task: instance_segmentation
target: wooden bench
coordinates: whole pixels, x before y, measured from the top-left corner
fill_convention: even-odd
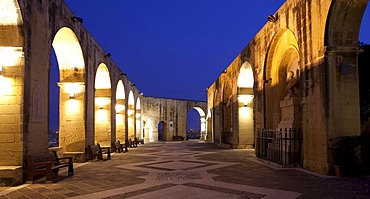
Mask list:
[[[118,140],[112,143],[112,145],[113,149],[112,147],[112,152],[116,152],[120,153],[123,152],[127,152],[128,150],[126,144],[119,143],[121,142]]]
[[[68,157],[60,158],[58,157],[56,152],[54,150],[52,153],[36,155],[27,155],[27,166],[26,170],[27,174],[27,183],[33,183],[35,177],[38,176],[45,175],[46,177],[46,183],[51,183],[53,176],[54,175],[58,176],[59,169],[64,167],[68,167],[68,175],[72,175],[74,174],[72,157]]]
[[[144,139],[140,139],[139,136],[137,139],[137,143],[140,144],[144,144]]]
[[[182,136],[178,136],[180,135],[176,136],[173,136],[173,141],[184,141],[184,137]]]
[[[101,147],[99,143],[95,144],[97,145],[88,145],[88,160],[94,160],[96,157],[99,160],[104,160],[103,158],[103,154],[105,154],[107,155],[107,159],[111,159],[110,148],[111,147]]]
[[[130,138],[129,139],[129,144],[130,148],[137,147],[137,139],[135,136],[134,141]]]

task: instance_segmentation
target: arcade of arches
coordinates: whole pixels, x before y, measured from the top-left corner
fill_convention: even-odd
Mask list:
[[[74,15],[63,0],[47,1],[3,0],[0,5],[0,108],[0,179],[6,178],[1,171],[5,169],[14,173],[14,179],[21,182],[25,156],[29,154],[48,153],[49,86],[50,82],[49,72],[51,67],[50,54],[55,51],[60,78],[57,84],[60,90],[59,103],[59,153],[75,157],[75,161],[85,161],[85,152],[88,145],[98,143],[109,146],[115,140],[126,141],[130,138],[138,137],[150,142],[158,141],[158,127],[161,126],[161,140],[171,141],[174,136],[186,136],[186,113],[193,108],[199,112],[201,125],[201,139],[230,145],[234,148],[250,148],[255,146],[257,129],[296,128],[302,129],[303,140],[301,164],[304,168],[328,175],[330,163],[327,148],[329,138],[340,135],[354,135],[360,133],[359,95],[357,68],[357,57],[359,50],[357,45],[362,16],[369,0],[359,0],[348,4],[348,0],[315,0],[309,1],[289,0],[274,14],[253,39],[208,89],[208,102],[144,97],[141,93],[99,45],[78,20],[72,20]]]

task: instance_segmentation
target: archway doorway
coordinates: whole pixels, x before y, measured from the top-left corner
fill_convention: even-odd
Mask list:
[[[85,95],[84,83],[85,81],[85,65],[82,50],[77,37],[71,29],[67,27],[63,27],[57,32],[52,43],[52,46],[55,52],[57,64],[51,72],[52,74],[59,73],[59,82],[57,83],[60,88],[59,93],[59,145],[67,152],[80,151],[84,151],[85,147],[85,117],[84,113]],[[50,79],[48,84],[53,84],[52,79]],[[51,90],[54,85],[49,85]],[[54,55],[50,55],[51,58]]]
[[[158,141],[167,141],[167,126],[166,122],[162,121],[161,120],[158,124]]]
[[[188,111],[187,116],[187,125],[186,129],[187,131],[186,133],[187,139],[202,139],[202,140],[206,139],[206,123],[205,112],[199,107],[194,107]]]
[[[127,112],[128,118],[127,117],[128,125],[128,138],[131,138],[133,140],[135,137],[135,103],[134,95],[132,90],[130,90],[128,98],[128,108]]]
[[[59,71],[59,67],[57,63],[57,60],[54,49],[52,47],[50,57],[50,61],[51,65],[50,66],[49,87],[49,112],[48,143],[49,147],[55,147],[59,146],[59,106],[60,102],[59,98],[60,94],[60,90],[57,84],[59,82],[60,78]]]
[[[254,78],[252,68],[249,62],[245,62],[241,67],[238,79],[238,123],[239,127],[238,134],[239,141],[238,145],[250,148],[254,146],[254,115],[253,111],[254,107],[253,101],[254,97],[254,92],[253,88],[254,84]]]
[[[115,106],[116,112],[116,139],[123,143],[123,141],[124,143],[126,138],[125,133],[125,102],[126,104],[125,89],[122,80],[120,80],[117,85],[116,96],[116,108]]]
[[[200,116],[198,112],[198,111],[193,108],[189,110],[187,114],[186,133],[186,138],[187,140],[192,139],[200,139],[201,137],[201,127]]]
[[[95,133],[95,142],[103,146],[110,146],[112,141],[111,138],[111,83],[109,71],[107,66],[102,62],[98,67],[96,74],[95,83],[95,127],[94,125]]]

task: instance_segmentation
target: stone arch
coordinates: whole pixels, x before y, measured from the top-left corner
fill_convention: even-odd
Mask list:
[[[213,138],[214,142],[219,143],[221,138],[222,126],[222,108],[221,93],[217,88],[214,93],[213,102],[213,116],[214,116],[212,121],[213,125],[213,130],[212,135],[213,133]]]
[[[279,31],[274,37],[270,45],[267,55],[267,59],[264,72],[265,101],[264,105],[265,123],[265,128],[277,128],[281,120],[280,101],[284,99],[289,93],[289,89],[287,88],[288,78],[288,74],[294,73],[295,80],[299,81],[300,79],[301,70],[299,65],[300,63],[300,55],[297,40],[293,32],[288,29],[284,29]],[[293,88],[295,93],[299,96],[301,96],[301,89],[295,85]]]
[[[85,91],[84,87],[85,77],[85,65],[82,50],[79,42],[74,32],[69,27],[62,27],[55,34],[52,44],[57,59],[59,70],[59,80],[58,85],[60,88],[59,107],[59,146],[64,148],[65,152],[76,151],[83,151],[85,147],[85,122],[84,107]]]
[[[24,85],[25,61],[23,48],[25,43],[23,21],[18,1],[10,0],[5,0],[0,3],[0,79],[1,90],[0,88],[0,107],[5,107],[0,109],[0,117],[9,119],[0,119],[0,126],[8,126],[9,128],[1,128],[0,147],[2,154],[0,158],[0,166],[19,165],[23,165],[24,139],[24,130],[28,123],[23,116],[25,114],[31,114],[31,118],[37,114],[26,111],[23,103],[25,95],[24,94]],[[37,104],[41,107],[42,103],[38,99]],[[47,139],[44,144],[47,146]]]
[[[239,73],[237,87],[238,85],[238,121],[239,145],[245,147],[252,147],[254,142],[254,114],[253,110],[254,104],[253,106],[254,92],[254,76],[251,64],[248,62],[244,62],[241,67]]]
[[[95,142],[103,146],[111,146],[111,82],[109,70],[106,64],[102,63],[98,67],[96,72],[95,81],[95,124],[94,128],[95,136]]]
[[[132,90],[130,90],[128,98],[128,106],[127,113],[128,131],[128,137],[132,139],[134,139],[135,135],[135,101],[134,94]]]
[[[126,141],[125,140],[125,106],[126,100],[124,84],[123,84],[122,80],[119,80],[116,91],[116,108],[115,106],[116,112],[116,139],[121,141],[122,142]]]
[[[199,114],[200,118],[200,138],[198,139],[204,140],[206,137],[206,116],[205,112],[202,108],[198,107],[193,107],[187,111],[188,114],[190,110],[193,109]]]
[[[135,112],[136,128],[136,137],[138,137],[142,139],[143,139],[143,129],[142,125],[143,127],[142,120],[142,114],[141,101],[140,97],[137,97],[136,101]]]
[[[158,126],[158,141],[167,141],[167,134],[168,134],[167,130],[168,126],[167,128],[167,123],[164,121],[159,121]]]
[[[233,130],[232,127],[233,121],[232,110],[233,106],[232,93],[232,85],[230,81],[230,80],[225,83],[223,88],[222,105],[222,132],[230,132],[230,134]]]
[[[325,62],[325,82],[328,95],[325,106],[329,107],[326,113],[328,117],[328,128],[327,130],[329,137],[341,135],[357,135],[361,133],[360,122],[359,91],[358,64],[357,62],[359,53],[358,44],[359,35],[362,19],[369,1],[367,0],[361,0],[351,3],[344,0],[336,0],[331,3],[326,23],[324,41],[324,46],[326,47]]]
[[[213,118],[213,114],[211,109],[209,109],[207,110],[206,123],[206,133],[205,140],[212,141],[213,141],[213,127],[212,122]]]

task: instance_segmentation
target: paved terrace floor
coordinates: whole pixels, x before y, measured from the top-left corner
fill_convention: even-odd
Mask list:
[[[187,141],[185,142],[151,143],[137,146],[139,148],[129,149],[129,153],[114,153],[111,160],[82,163],[74,163],[75,175],[68,177],[66,171],[62,170],[59,176],[50,184],[45,184],[44,178],[33,184],[26,184],[15,187],[0,187],[0,199],[11,198],[51,198],[55,199],[64,198],[104,198],[108,199],[135,198],[145,199],[150,198],[173,199],[185,198],[190,199],[205,199],[210,198],[214,199],[255,198],[282,198],[286,199],[293,198],[336,198],[370,198],[370,177],[340,178],[315,174],[302,169],[286,169],[274,167],[263,163],[255,159],[253,150],[226,149],[212,143],[204,143],[196,141]]]

